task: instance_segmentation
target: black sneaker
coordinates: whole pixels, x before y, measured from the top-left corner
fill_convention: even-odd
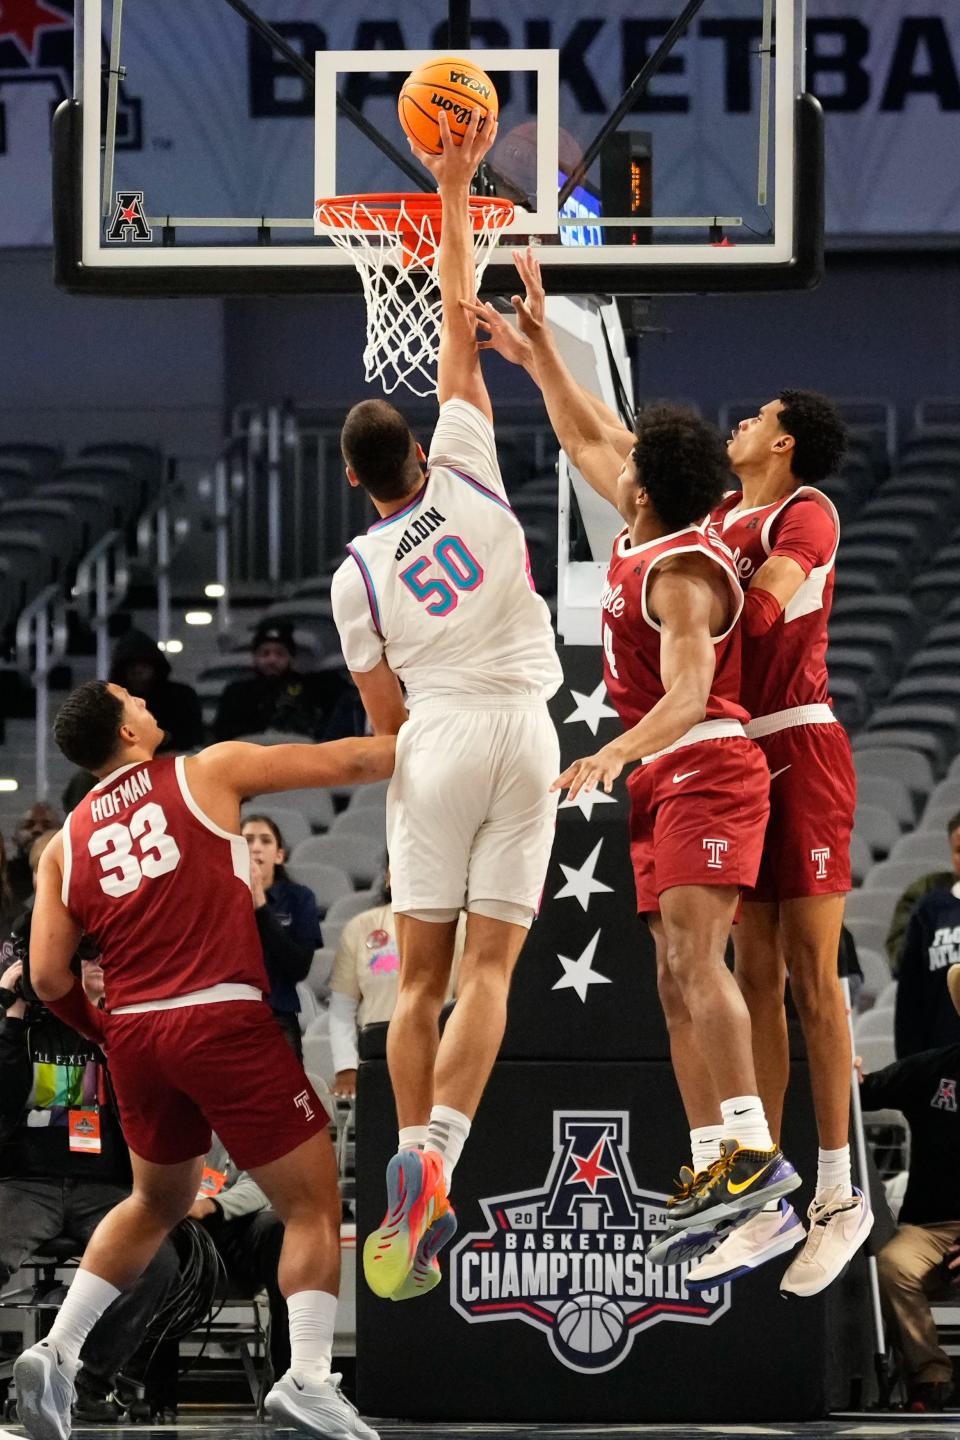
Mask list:
[[[735,1139],[721,1141],[721,1158],[710,1166],[704,1177],[697,1176],[688,1197],[674,1205],[668,1213],[668,1224],[673,1228],[684,1229],[718,1221],[753,1211],[797,1188],[801,1183],[801,1178],[777,1146],[764,1150],[742,1148]]]
[[[953,1394],[953,1384],[949,1382],[921,1382],[909,1387],[907,1409],[913,1413],[929,1413],[942,1412],[947,1406]]]

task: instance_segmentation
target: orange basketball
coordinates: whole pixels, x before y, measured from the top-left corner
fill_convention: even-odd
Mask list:
[[[400,92],[398,107],[400,122],[406,134],[423,149],[433,154],[442,153],[438,117],[441,109],[446,110],[455,142],[460,144],[475,109],[483,111],[482,126],[488,116],[495,120],[498,114],[498,98],[490,77],[471,60],[453,57],[445,57],[426,62],[409,75]]]

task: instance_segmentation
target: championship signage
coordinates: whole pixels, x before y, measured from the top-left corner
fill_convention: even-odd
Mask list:
[[[683,1279],[695,1259],[673,1267],[659,1267],[646,1259],[646,1249],[664,1226],[666,1195],[639,1187],[629,1159],[630,1118],[626,1111],[563,1110],[553,1114],[553,1161],[541,1186],[479,1201],[488,1227],[464,1236],[453,1250],[449,1262],[452,1307],[469,1323],[521,1322],[542,1330],[558,1363],[585,1375],[598,1375],[620,1366],[641,1333],[661,1323],[710,1326],[731,1308],[730,1284],[688,1293]]]

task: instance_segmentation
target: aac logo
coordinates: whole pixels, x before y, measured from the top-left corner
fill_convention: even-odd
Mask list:
[[[554,1156],[544,1187],[480,1201],[489,1228],[465,1235],[452,1252],[450,1278],[452,1307],[470,1324],[519,1321],[544,1331],[556,1359],[567,1368],[591,1376],[609,1371],[623,1363],[638,1335],[661,1321],[710,1326],[731,1307],[729,1284],[688,1294],[683,1281],[693,1259],[680,1266],[660,1267],[647,1261],[645,1251],[664,1223],[666,1195],[638,1188],[629,1159],[629,1113],[622,1111],[562,1111],[554,1113]]]
[[[149,243],[152,239],[152,229],[147,223],[144,213],[144,191],[117,191],[116,196],[116,204],[113,217],[105,237],[108,242],[117,243]]]

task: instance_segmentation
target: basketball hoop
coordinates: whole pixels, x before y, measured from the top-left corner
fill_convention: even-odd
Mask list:
[[[436,263],[442,216],[442,199],[435,193],[389,193],[318,198],[315,210],[315,230],[348,252],[361,278],[367,311],[367,342],[363,357],[367,382],[379,378],[387,394],[403,383],[420,397],[436,393],[436,364],[440,340],[442,309]],[[514,203],[501,197],[473,196],[469,197],[477,287],[502,230],[514,216]]]

